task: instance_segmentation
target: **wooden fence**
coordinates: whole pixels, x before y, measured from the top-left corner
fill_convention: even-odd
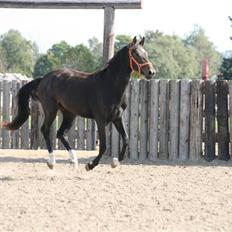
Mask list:
[[[232,143],[232,123],[232,82],[222,81],[213,82],[208,80],[204,82],[197,80],[153,80],[148,82],[143,80],[132,80],[128,89],[129,100],[129,104],[124,114],[125,126],[130,138],[128,150],[126,156],[134,160],[143,160],[147,159],[154,160],[197,160],[203,157],[209,161],[217,158],[227,160],[230,158],[230,154]],[[42,113],[38,114],[38,105],[32,104],[32,110],[30,118],[20,130],[12,132],[1,129],[0,134],[0,148],[7,149],[12,148],[14,149],[45,148],[45,144],[39,129],[43,119]],[[67,135],[71,145],[74,149],[81,150],[93,150],[97,148],[97,136],[95,122],[92,120],[77,117],[73,126]],[[1,121],[9,121],[15,111],[15,97],[18,90],[25,82],[9,82],[5,80],[0,83],[0,113]],[[118,134],[113,125],[110,125],[109,133],[107,139],[111,155],[117,155],[122,144]],[[51,136],[55,149],[64,149],[62,145],[56,138],[56,132],[62,120],[61,115],[58,115],[52,127]]]

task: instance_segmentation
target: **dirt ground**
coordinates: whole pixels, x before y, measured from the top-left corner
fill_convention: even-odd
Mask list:
[[[114,169],[110,167],[111,158],[104,157],[100,165],[92,171],[86,172],[83,166],[92,159],[96,152],[78,152],[80,166],[75,170],[67,161],[67,151],[56,151],[58,162],[54,171],[49,170],[45,163],[46,151],[42,150],[37,151],[27,150],[0,150],[0,231],[44,231],[91,231],[96,232],[113,231],[117,232],[130,231],[173,231],[232,231],[232,161],[227,163],[218,161],[208,164],[203,161],[199,164],[188,163],[182,164],[175,163],[169,164],[164,162],[154,163],[146,162],[142,164],[126,161],[120,166]]]

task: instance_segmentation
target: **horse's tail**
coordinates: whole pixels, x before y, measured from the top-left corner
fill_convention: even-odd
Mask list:
[[[3,128],[10,130],[16,130],[20,128],[28,118],[30,114],[29,103],[29,101],[30,97],[34,97],[33,95],[34,89],[35,91],[41,79],[35,79],[23,86],[19,91],[17,95],[18,107],[18,111],[16,117],[10,122],[4,122],[2,126],[3,126]]]

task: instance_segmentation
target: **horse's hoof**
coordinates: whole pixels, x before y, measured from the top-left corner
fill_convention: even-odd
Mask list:
[[[118,157],[117,159],[116,157],[112,159],[111,167],[114,168],[115,168],[120,165],[120,163],[118,159]]]
[[[79,167],[78,166],[78,161],[76,160],[70,160],[70,164],[75,168]]]
[[[55,165],[51,163],[47,162],[47,166],[52,170],[54,169]]]
[[[86,171],[90,171],[91,170],[89,166],[89,164],[88,162],[85,166]]]

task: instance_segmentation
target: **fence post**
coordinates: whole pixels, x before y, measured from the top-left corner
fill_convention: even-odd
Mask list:
[[[168,80],[160,80],[160,105],[159,103],[160,109],[160,137],[159,135],[160,140],[159,159],[165,160],[168,159],[168,105],[169,101]]]
[[[190,136],[189,155],[189,159],[193,161],[199,160],[202,153],[202,115],[202,100],[201,81],[199,80],[193,80],[191,83],[191,98],[190,125]]]
[[[180,114],[179,105],[179,100],[180,92],[179,94],[180,88],[180,82],[177,80],[170,80],[170,97],[169,108],[170,112],[169,133],[170,140],[169,149],[169,159],[172,160],[177,160],[178,158],[179,140],[178,142],[179,134],[179,112]]]
[[[216,92],[217,96],[216,100],[217,104],[217,113],[218,133],[218,137],[217,135],[218,141],[218,158],[226,161],[230,159],[229,150],[229,136],[228,117],[228,85],[227,81],[222,81],[220,80],[216,82]]]
[[[181,80],[180,83],[180,115],[179,134],[179,159],[183,161],[188,159],[189,151],[189,130],[190,110],[190,81],[188,80]]]
[[[151,80],[150,83],[150,88],[149,105],[149,153],[148,158],[153,161],[157,160],[158,156],[158,131],[159,133],[158,124],[159,104],[159,81],[155,80]]]
[[[206,161],[212,161],[214,158],[215,160],[215,87],[213,82],[213,85],[211,81],[205,81],[204,83],[205,103],[205,153],[204,157]]]

